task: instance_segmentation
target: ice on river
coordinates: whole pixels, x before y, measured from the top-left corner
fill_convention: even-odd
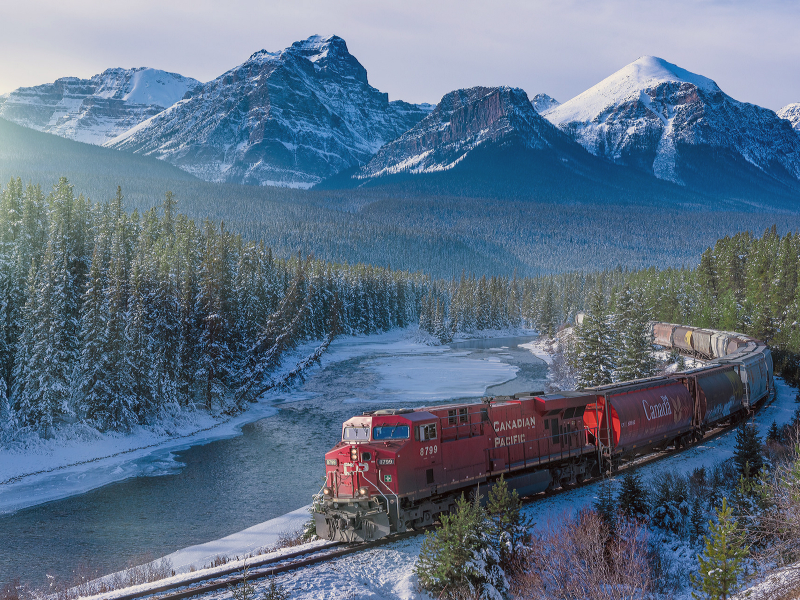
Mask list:
[[[335,599],[345,597],[376,599],[418,600],[429,596],[417,592],[413,569],[423,539],[416,537],[278,577],[277,581],[297,600]],[[735,440],[735,430],[677,455],[641,468],[640,474],[647,480],[666,470],[675,470],[686,473],[703,465],[709,466],[732,456]],[[541,499],[526,506],[525,511],[535,523],[535,528],[540,528],[593,503],[597,494],[597,485],[590,485],[557,496]],[[780,425],[789,422],[796,407],[794,400],[796,390],[777,379],[778,394],[774,401],[760,410],[753,420],[763,437],[773,420]],[[211,596],[218,598],[229,597],[231,593],[219,593]],[[261,589],[267,584],[259,583]]]
[[[130,477],[168,474],[182,467],[174,458],[174,453],[192,446],[239,435],[243,425],[276,414],[275,401],[296,401],[309,398],[309,394],[294,391],[290,393],[277,392],[265,395],[246,412],[233,418],[213,417],[202,411],[180,413],[166,422],[137,430],[130,435],[102,434],[89,428],[73,429],[50,440],[31,439],[28,444],[0,448],[0,514],[75,495]],[[513,379],[518,369],[495,357],[479,360],[468,357],[468,352],[453,353],[448,346],[429,346],[414,340],[408,330],[397,330],[383,334],[338,338],[322,358],[322,368],[363,356],[363,368],[376,375],[377,389],[387,402],[425,401],[435,403],[468,396],[479,396],[485,393],[485,387]],[[314,343],[298,349],[296,359],[313,352]],[[286,371],[294,366],[295,360],[287,360],[283,367]],[[359,402],[359,393],[355,390],[351,402]]]
[[[502,362],[499,358],[491,357],[484,359],[464,359],[470,352],[444,354],[423,354],[419,353],[381,358],[366,362],[364,366],[380,375],[376,388],[385,402],[425,402],[436,403],[458,398],[473,397],[485,394],[486,388],[514,379],[519,368]]]

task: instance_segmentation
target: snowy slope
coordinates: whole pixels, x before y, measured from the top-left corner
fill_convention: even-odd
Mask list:
[[[800,103],[792,103],[780,109],[776,114],[783,119],[788,120],[796,131],[800,132]]]
[[[800,139],[787,123],[770,110],[735,100],[723,92],[712,80],[685,70],[660,58],[645,56],[628,65],[576,97],[546,112],[545,116],[593,154],[649,172],[660,178],[682,184],[701,171],[700,179],[711,174],[725,175],[744,169],[781,181],[796,184],[800,177]]]
[[[418,591],[414,569],[423,540],[422,536],[399,541],[381,547],[276,577],[278,583],[288,591],[293,599],[302,600],[334,599],[349,597],[380,599],[414,600],[430,598],[427,594]],[[275,544],[276,533],[300,529],[305,509],[299,509],[284,516],[216,541],[179,551],[169,556],[179,574],[174,579],[181,579],[191,564],[198,568],[209,563],[209,558],[217,555],[242,556],[256,548]],[[672,472],[687,474],[702,466],[708,467],[733,455],[736,437],[734,430],[720,437],[704,442],[682,453],[638,469],[646,482],[656,480],[661,473]],[[559,495],[542,498],[525,506],[523,512],[533,521],[533,531],[545,529],[551,524],[592,504],[598,495],[598,484],[593,484],[575,489]],[[794,399],[795,391],[778,378],[776,399],[761,409],[753,419],[763,438],[773,420],[782,425],[791,421],[795,406]],[[696,549],[692,548],[689,556],[673,555],[680,563],[672,566],[693,569]],[[687,580],[681,589],[674,589],[674,596],[680,600],[692,598]],[[212,599],[231,598],[230,590],[209,594]],[[258,593],[263,593],[270,582],[263,580],[255,583]],[[158,583],[141,585],[136,591],[155,587]],[[110,598],[125,593],[121,590],[102,596]],[[619,476],[612,478],[612,485],[619,485]],[[226,565],[236,567],[245,561]]]
[[[79,141],[100,145],[172,105],[201,83],[194,79],[151,68],[112,68],[87,80],[72,77],[62,78],[49,84],[14,90],[0,105],[0,117],[24,126]]]
[[[433,111],[415,126],[397,139],[380,149],[376,156],[356,174],[356,178],[363,179],[404,172],[418,174],[449,170],[461,162],[470,152],[483,145],[514,142],[527,149],[545,150],[570,141],[535,111],[525,92],[519,88],[501,87],[476,87],[456,90],[445,95]]]
[[[541,93],[536,95],[530,100],[536,112],[541,113],[561,105],[558,101],[546,94]]]
[[[242,64],[199,88],[189,97],[108,143],[109,147],[150,155],[166,160],[208,181],[308,187],[342,170],[363,164],[384,144],[400,135],[427,114],[427,108],[398,101],[389,102],[388,96],[369,85],[366,70],[348,50],[344,40],[336,36],[313,36],[278,52],[258,51]]]

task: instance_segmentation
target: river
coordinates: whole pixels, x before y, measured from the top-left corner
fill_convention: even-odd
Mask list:
[[[506,394],[543,388],[547,365],[520,345],[532,341],[531,336],[460,342],[426,353],[398,352],[373,344],[362,353],[353,342],[341,358],[318,368],[296,389],[273,400],[278,413],[243,426],[241,435],[194,446],[169,456],[156,452],[141,461],[162,465],[150,471],[161,475],[134,477],[77,495],[0,516],[0,586],[16,578],[37,586],[45,585],[49,574],[59,581],[71,581],[78,573],[107,573],[166,554],[191,545],[217,539],[304,506],[322,485],[322,455],[337,442],[343,421],[359,412],[392,405],[417,406],[459,398],[458,385],[446,386],[448,378],[464,378],[467,372],[473,380],[486,374],[489,394]],[[417,376],[427,368],[431,373]]]

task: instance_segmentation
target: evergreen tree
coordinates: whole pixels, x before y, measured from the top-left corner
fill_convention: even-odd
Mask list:
[[[767,436],[767,442],[779,442],[781,437],[779,429],[775,420],[774,419],[768,431]]]
[[[695,496],[692,502],[692,507],[690,515],[690,531],[693,542],[698,541],[704,536],[705,532],[706,517],[703,509],[702,502],[699,496]]]
[[[505,576],[499,565],[499,558],[492,548],[488,534],[489,530],[487,520],[477,497],[471,503],[462,496],[457,502],[455,512],[441,517],[441,527],[434,532],[426,534],[414,569],[422,588],[440,598],[454,598],[461,594],[468,593],[484,597],[502,597],[508,587]]]
[[[734,453],[734,461],[743,476],[748,477],[756,475],[761,469],[763,465],[763,460],[761,452],[762,444],[756,425],[744,423],[737,429]]]
[[[489,535],[493,540],[500,558],[500,565],[504,568],[510,567],[520,555],[524,543],[528,537],[528,530],[532,524],[522,515],[522,503],[516,490],[509,492],[508,485],[502,475],[490,488],[486,510],[490,523]]]
[[[81,321],[81,352],[79,366],[79,413],[85,418],[95,421],[104,413],[108,395],[103,370],[103,357],[106,346],[106,324],[107,312],[99,248],[96,246],[89,277],[88,286],[83,298]]]
[[[582,388],[604,385],[611,383],[613,379],[614,363],[613,358],[615,350],[613,346],[612,330],[609,324],[605,306],[604,290],[598,286],[591,294],[589,311],[585,316],[582,324],[575,327],[575,343],[574,352],[571,361],[578,374],[577,379],[578,385]]]
[[[647,517],[649,509],[647,498],[647,492],[641,479],[638,473],[627,471],[622,479],[621,488],[617,498],[617,505],[621,513],[626,517],[636,519],[643,519]]]
[[[748,550],[737,531],[736,523],[732,516],[731,509],[723,498],[722,506],[717,510],[717,522],[709,522],[709,529],[710,537],[705,537],[705,550],[703,555],[698,555],[699,572],[696,576],[692,574],[692,581],[695,588],[700,594],[693,593],[693,598],[707,598],[713,600],[727,600],[737,588],[738,578],[743,569],[743,563],[748,555]]]
[[[608,537],[612,538],[616,535],[617,525],[617,505],[614,498],[612,486],[609,480],[605,480],[599,487],[598,496],[596,497],[593,505],[595,510],[601,518],[608,530]]]
[[[655,373],[656,364],[652,349],[652,328],[649,323],[648,312],[642,309],[641,297],[636,297],[627,283],[622,290],[618,302],[618,316],[616,329],[619,333],[618,340],[615,377],[619,382],[648,377]]]

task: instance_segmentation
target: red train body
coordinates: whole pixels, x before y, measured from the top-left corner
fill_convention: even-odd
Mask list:
[[[536,392],[466,403],[411,409],[387,409],[356,415],[343,424],[341,441],[325,455],[326,477],[321,503],[314,515],[319,536],[349,542],[370,540],[432,523],[439,514],[450,511],[463,490],[490,485],[501,475],[521,495],[531,495],[612,470],[624,459],[657,449],[688,444],[720,422],[744,414],[753,401],[765,397],[773,384],[766,372],[768,349],[762,344],[749,343],[718,364],[688,372],[583,390],[546,395]],[[663,345],[669,338],[676,346],[690,349],[695,329],[658,323],[654,330]],[[704,350],[709,350],[714,332],[702,331]],[[727,348],[727,333],[720,347]]]

